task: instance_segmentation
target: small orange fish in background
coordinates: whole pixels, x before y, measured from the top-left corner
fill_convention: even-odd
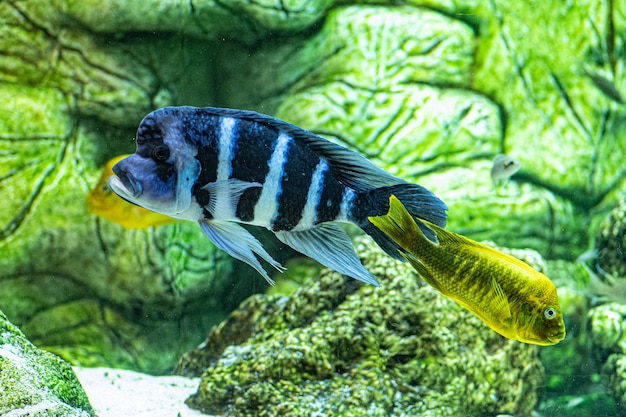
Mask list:
[[[145,228],[173,223],[177,220],[165,215],[148,210],[128,202],[122,199],[109,188],[108,181],[113,174],[112,168],[115,164],[130,155],[121,155],[112,159],[107,163],[97,184],[89,193],[86,198],[86,204],[89,212],[97,216],[119,224],[128,229],[134,229]]]

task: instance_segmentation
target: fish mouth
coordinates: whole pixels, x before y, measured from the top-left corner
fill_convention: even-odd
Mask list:
[[[113,169],[116,175],[110,177],[109,181],[109,185],[112,190],[121,197],[128,200],[131,199],[136,199],[141,196],[143,189],[141,182],[128,172]]]
[[[553,334],[548,337],[548,340],[554,344],[558,343],[559,342],[565,338],[566,334],[566,333],[564,330],[557,333]]]

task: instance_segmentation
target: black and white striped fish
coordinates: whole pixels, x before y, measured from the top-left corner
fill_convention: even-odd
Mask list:
[[[258,240],[238,223],[262,226],[274,232],[278,239],[296,250],[341,273],[374,285],[379,283],[360,263],[349,237],[335,222],[352,222],[368,233],[392,257],[402,260],[397,244],[369,222],[368,217],[387,214],[390,194],[395,194],[414,217],[424,219],[443,227],[446,222],[446,205],[424,187],[406,182],[382,170],[360,155],[288,123],[256,112],[217,108],[167,107],[153,112],[146,116],[138,128],[136,153],[119,162],[113,169],[115,175],[109,181],[111,189],[123,198],[142,207],[180,219],[198,221],[203,230],[216,245],[234,257],[252,266],[272,284],[271,279],[257,258],[261,258],[280,271],[282,267],[266,251]]]

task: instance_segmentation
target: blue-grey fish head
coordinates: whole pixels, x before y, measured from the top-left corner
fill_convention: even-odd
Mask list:
[[[189,208],[193,200],[192,190],[201,170],[199,161],[195,157],[198,148],[186,140],[183,124],[175,108],[164,108],[153,112],[146,116],[138,128],[136,139],[137,146],[136,153],[122,160],[113,167],[114,176],[109,179],[109,187],[121,197],[130,202],[150,210],[175,217]]]

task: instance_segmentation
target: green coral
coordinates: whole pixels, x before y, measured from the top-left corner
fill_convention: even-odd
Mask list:
[[[382,288],[366,286],[326,270],[318,280],[312,280],[290,296],[257,296],[243,304],[230,318],[210,334],[202,348],[188,354],[179,365],[180,372],[194,375],[206,367],[199,390],[188,402],[205,412],[232,416],[275,415],[303,416],[315,413],[346,416],[483,415],[491,413],[509,413],[520,416],[529,415],[537,400],[536,389],[543,379],[543,369],[538,360],[536,347],[506,340],[492,331],[475,317],[428,286],[423,286],[410,267],[391,259],[378,249],[369,238],[358,239],[358,249],[367,267],[381,279]]]
[[[28,409],[32,415],[66,416],[87,417],[95,414],[81,386],[69,364],[53,354],[38,349],[27,340],[19,329],[9,322],[4,314],[0,311],[0,414],[4,414],[14,410],[24,413]]]

